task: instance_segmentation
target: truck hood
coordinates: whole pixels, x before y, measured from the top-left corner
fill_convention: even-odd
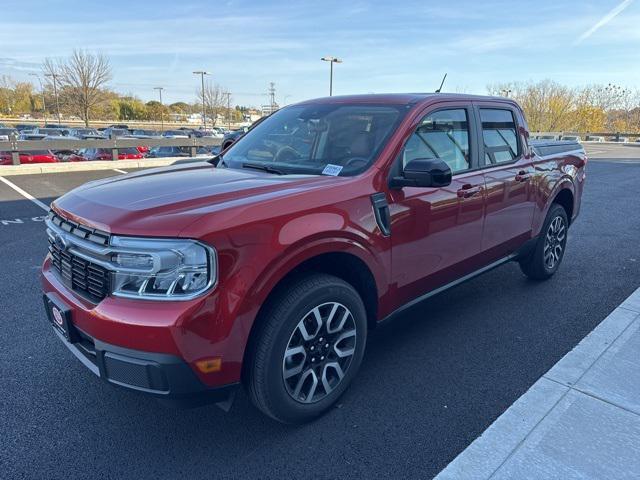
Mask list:
[[[52,206],[58,213],[75,221],[107,232],[128,235],[159,236],[177,236],[184,229],[206,213],[237,208],[244,208],[249,204],[326,186],[342,178],[338,177],[300,175],[275,175],[255,170],[216,168],[205,162],[192,163],[155,169],[90,182],[69,192],[55,201]]]

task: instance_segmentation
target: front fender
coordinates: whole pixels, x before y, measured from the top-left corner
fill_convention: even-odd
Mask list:
[[[251,288],[247,293],[246,301],[254,305],[251,311],[261,306],[279,282],[294,269],[306,261],[321,255],[331,253],[344,253],[352,255],[361,260],[370,270],[374,278],[379,298],[386,293],[388,286],[387,272],[390,271],[385,267],[390,256],[388,252],[376,253],[373,247],[363,242],[355,236],[339,232],[325,232],[312,237],[302,238],[290,246],[262,270]],[[255,318],[244,319],[250,322],[245,325],[249,331]]]

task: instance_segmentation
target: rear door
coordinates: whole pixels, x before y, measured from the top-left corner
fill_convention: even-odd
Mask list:
[[[394,167],[397,174],[411,160],[419,158],[440,158],[448,164],[453,174],[452,184],[441,188],[406,187],[400,190],[391,190],[389,206],[391,219],[392,263],[392,273],[399,302],[404,303],[456,279],[478,268],[478,264],[475,260],[480,251],[484,210],[484,175],[478,168],[479,153],[473,108],[469,102],[453,102],[434,106],[425,111],[414,126],[402,149]]]
[[[512,104],[504,103],[473,102],[480,141],[480,160],[486,188],[486,213],[481,247],[487,260],[497,259],[511,253],[531,237],[532,223],[535,206],[535,194],[532,182],[534,171],[523,128],[519,121],[519,112]]]

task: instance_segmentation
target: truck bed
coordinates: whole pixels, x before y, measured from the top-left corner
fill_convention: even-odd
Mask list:
[[[573,153],[574,152],[584,154],[584,147],[579,142],[564,140],[566,141],[552,140],[530,140],[529,142],[535,153],[539,156],[543,157],[553,155]]]

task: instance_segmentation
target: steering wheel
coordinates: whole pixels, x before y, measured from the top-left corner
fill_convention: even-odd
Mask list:
[[[363,157],[352,157],[345,163],[344,168],[349,168],[347,167],[354,166],[361,167],[365,165],[369,162],[369,160]]]
[[[281,161],[284,162],[290,160],[299,158],[302,155],[297,150],[290,146],[286,145],[277,150],[272,161],[277,162]]]

